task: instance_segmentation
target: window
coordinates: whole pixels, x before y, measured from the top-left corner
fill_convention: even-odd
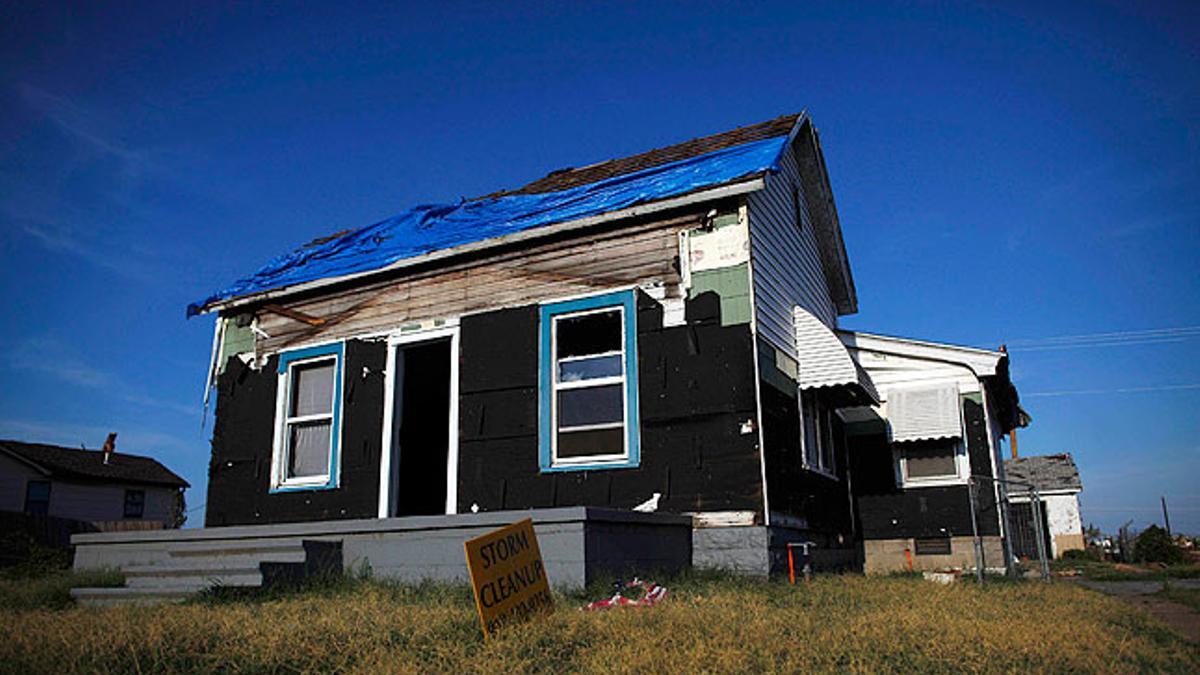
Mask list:
[[[833,437],[833,424],[830,409],[811,391],[801,391],[802,443],[804,450],[804,464],[806,468],[833,476],[836,475],[835,448]]]
[[[634,291],[626,291],[543,305],[541,309],[540,463],[542,471],[628,467],[637,466],[639,459],[635,312]]]
[[[796,227],[798,231],[803,231],[807,208],[801,186],[797,185],[793,191],[793,200],[794,214]]]
[[[938,439],[895,443],[893,446],[897,455],[901,480],[904,486],[918,486],[924,484],[942,484],[962,482],[964,474],[965,454],[960,440],[955,438]]]
[[[914,540],[915,555],[948,555],[952,553],[951,540],[949,537],[931,537],[929,538],[918,538]]]
[[[24,509],[25,513],[34,514],[48,514],[51,486],[50,481],[35,480],[27,481],[27,488]]]
[[[342,343],[284,353],[279,360],[279,385],[275,447],[272,477],[272,491],[296,489],[320,489],[337,487],[341,385]]]
[[[145,498],[145,491],[138,489],[126,489],[124,495],[124,518],[137,519],[142,518],[144,514]]]

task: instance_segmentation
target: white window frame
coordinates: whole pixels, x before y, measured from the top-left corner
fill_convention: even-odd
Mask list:
[[[278,379],[271,475],[271,492],[282,492],[296,490],[332,489],[338,487],[340,476],[341,399],[343,374],[344,348],[342,342],[283,353],[279,357],[286,360],[286,366],[280,369]],[[330,440],[326,473],[300,477],[287,477],[290,430],[291,425],[326,419],[330,421]],[[330,361],[334,366],[330,413],[311,415],[291,416],[289,411],[295,367]]]
[[[551,390],[550,402],[551,416],[551,453],[552,467],[604,463],[623,463],[629,460],[628,408],[629,403],[625,394],[628,366],[625,347],[626,323],[625,309],[623,305],[613,305],[597,308],[556,314],[551,317],[551,342],[550,346],[551,372],[550,378]],[[557,358],[558,325],[561,320],[614,312],[619,314],[621,349],[575,357]],[[558,392],[592,388],[612,385],[620,385],[622,404],[622,420],[618,423],[605,423],[559,428],[558,423]],[[596,455],[562,458],[558,457],[558,436],[560,432],[604,430],[617,428],[622,429],[622,452],[618,454]],[[621,375],[570,382],[559,382],[559,367],[561,363],[612,355],[621,354]]]
[[[541,473],[569,471],[613,470],[639,467],[641,459],[637,317],[637,287],[629,286],[594,294],[580,295],[541,302],[539,311],[538,462]],[[622,391],[622,451],[618,453],[562,458],[558,454],[558,392],[573,389],[617,384]],[[560,383],[557,358],[558,322],[563,319],[611,311],[619,311],[621,338],[621,376],[591,379],[581,383]],[[618,428],[615,423],[571,427],[576,430]],[[607,354],[616,354],[616,350],[610,350]]]
[[[893,443],[892,448],[897,485],[902,488],[911,488],[945,486],[966,484],[969,473],[969,460],[964,439],[960,438],[940,439],[954,441],[954,455],[956,470],[954,475],[913,478],[908,477],[907,464],[907,459],[901,449],[901,443]]]
[[[457,514],[457,501],[459,450],[459,383],[460,331],[458,317],[444,321],[446,325],[414,331],[397,330],[387,337],[386,380],[384,395],[383,426],[381,446],[378,518],[394,517],[398,496],[392,489],[401,469],[397,460],[393,455],[396,451],[394,432],[395,397],[396,393],[397,351],[408,346],[447,340],[450,344],[450,390],[447,462],[445,478],[446,486],[445,515]]]
[[[801,459],[803,467],[807,470],[835,480],[839,479],[836,472],[836,444],[834,443],[832,418],[834,413],[813,391],[798,390],[798,407],[801,420]],[[809,462],[809,448],[808,427],[806,423],[804,400],[807,394],[812,400],[817,438],[816,463]],[[828,447],[833,466],[825,466],[825,451]]]

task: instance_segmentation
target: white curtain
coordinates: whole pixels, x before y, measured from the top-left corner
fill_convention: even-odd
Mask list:
[[[331,432],[331,421],[292,424],[290,439],[288,477],[320,476],[328,473]]]

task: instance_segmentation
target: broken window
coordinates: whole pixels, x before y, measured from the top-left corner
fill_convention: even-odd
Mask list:
[[[341,358],[342,349],[340,344],[301,350],[280,356],[280,396],[273,481],[274,489],[334,487],[336,482],[337,433],[340,402]]]
[[[124,503],[123,518],[138,519],[142,518],[144,514],[145,498],[145,491],[140,489],[126,489],[124,493]]]
[[[802,443],[804,451],[804,464],[806,468],[836,476],[835,448],[833,437],[832,411],[811,391],[801,391]]]
[[[900,464],[900,472],[905,485],[918,484],[929,481],[939,482],[956,481],[960,479],[960,456],[962,452],[962,444],[958,439],[948,438],[918,441],[911,441],[894,444]]]
[[[636,464],[636,395],[634,367],[636,348],[632,324],[634,313],[632,291],[545,305],[542,309],[543,353],[542,469],[606,466],[628,466]]]

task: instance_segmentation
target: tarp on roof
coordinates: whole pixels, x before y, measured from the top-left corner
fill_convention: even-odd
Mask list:
[[[778,136],[748,143],[563,190],[539,194],[521,194],[457,203],[423,204],[385,220],[275,258],[253,274],[188,307],[188,317],[198,314],[213,303],[312,281],[378,270],[412,257],[554,224],[590,217],[646,203],[667,199],[776,169],[787,136]]]

